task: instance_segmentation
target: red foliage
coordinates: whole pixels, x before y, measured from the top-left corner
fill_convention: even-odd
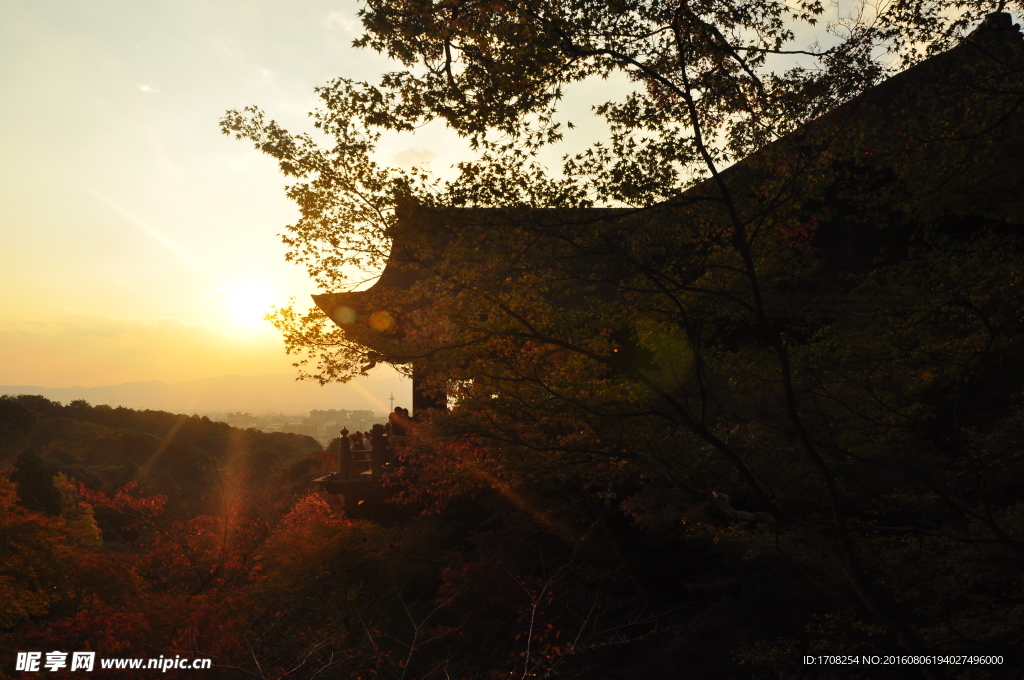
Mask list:
[[[167,498],[163,495],[145,496],[148,488],[138,489],[137,482],[133,481],[121,488],[111,498],[101,492],[88,489],[84,484],[75,484],[75,491],[87,501],[95,507],[109,508],[127,515],[141,519],[148,517],[155,517],[161,514],[167,502]]]
[[[150,627],[146,615],[140,612],[125,612],[106,605],[100,605],[76,613],[68,617],[32,624],[18,632],[18,643],[23,649],[93,651],[108,655],[131,652],[141,633]]]
[[[482,448],[469,441],[448,440],[442,444],[426,435],[421,435],[414,448],[398,452],[398,459],[401,464],[397,470],[384,476],[384,484],[399,487],[389,502],[404,504],[423,504],[429,512],[439,512],[453,499],[460,496],[472,495],[479,489],[493,486],[496,482],[485,467],[486,453]]]
[[[819,225],[819,220],[812,219],[804,223],[780,227],[779,231],[790,239],[786,246],[802,252],[808,250],[812,245],[813,240]]]

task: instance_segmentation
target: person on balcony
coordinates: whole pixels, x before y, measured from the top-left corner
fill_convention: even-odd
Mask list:
[[[406,436],[407,417],[404,413],[405,409],[401,407],[395,407],[394,411],[389,414],[387,430],[389,436]]]

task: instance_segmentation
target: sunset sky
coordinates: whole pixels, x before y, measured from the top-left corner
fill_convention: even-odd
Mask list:
[[[307,127],[305,113],[315,105],[314,87],[337,75],[369,77],[387,68],[383,58],[348,47],[357,30],[354,2],[120,2],[89,0],[34,1],[4,0],[0,28],[0,121],[0,209],[2,213],[0,352],[0,384],[93,385],[155,379],[173,382],[227,374],[283,373],[292,370],[277,334],[262,318],[271,306],[315,291],[300,268],[285,263],[277,234],[296,216],[273,162],[245,144],[219,134],[218,122],[225,110],[258,103],[273,117],[299,130]],[[400,160],[428,156],[432,151],[412,145],[391,150]]]
[[[288,2],[264,0],[226,1],[2,0],[0,31],[0,137],[0,203],[3,246],[0,250],[0,357],[0,385],[88,386],[147,380],[175,382],[229,374],[251,375],[292,372],[278,335],[261,317],[294,296],[304,303],[315,290],[302,269],[285,262],[277,235],[296,216],[274,162],[245,143],[222,135],[217,125],[225,110],[255,104],[294,131],[311,129],[306,113],[316,106],[315,87],[339,76],[371,80],[395,66],[377,54],[349,47],[358,33],[357,4],[350,0]],[[426,162],[444,173],[466,146],[443,128],[434,127],[414,136],[390,137],[380,150],[380,161],[402,166]],[[591,103],[606,98],[610,82],[578,87],[568,106],[585,120]]]

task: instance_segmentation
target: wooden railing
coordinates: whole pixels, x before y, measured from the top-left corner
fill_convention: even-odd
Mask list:
[[[343,493],[341,485],[345,483],[371,480],[376,481],[396,463],[394,454],[396,446],[400,446],[399,441],[408,440],[408,436],[386,434],[382,425],[373,425],[370,438],[371,450],[352,450],[352,443],[347,429],[341,430],[341,438],[337,442],[339,458],[337,471],[314,481],[330,493]]]

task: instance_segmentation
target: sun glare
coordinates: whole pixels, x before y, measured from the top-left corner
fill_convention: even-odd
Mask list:
[[[270,312],[273,304],[270,294],[261,285],[252,283],[224,291],[230,306],[234,321],[237,325],[249,328],[256,328],[267,324],[263,317]]]

